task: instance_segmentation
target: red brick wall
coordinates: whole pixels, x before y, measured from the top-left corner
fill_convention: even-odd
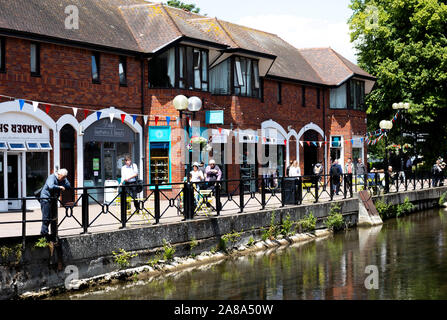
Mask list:
[[[129,113],[141,114],[141,67],[139,58],[127,57],[127,65],[128,87],[119,87],[118,68],[119,55],[101,53],[101,84],[93,84],[91,78],[91,51],[88,50],[41,43],[41,77],[31,77],[30,72],[30,41],[12,38],[6,38],[6,73],[0,73],[0,94],[82,108],[101,109],[113,106]],[[215,96],[205,92],[174,89],[149,89],[147,81],[148,77],[148,66],[145,62],[145,114],[169,116],[173,119],[179,115],[172,103],[173,98],[180,93],[189,96],[197,95],[204,102],[202,109],[195,118],[205,126],[205,110],[224,110],[225,126],[211,125],[210,128],[229,128],[232,122],[234,129],[259,129],[262,122],[271,119],[280,124],[286,131],[289,125],[298,133],[304,125],[312,122],[323,129],[323,110],[326,114],[325,132],[328,138],[332,134],[339,134],[349,138],[352,133],[362,135],[366,132],[365,113],[351,110],[329,110],[329,89],[321,90],[321,94],[325,96],[319,100],[321,105],[325,104],[325,109],[317,107],[316,87],[306,86],[306,106],[302,106],[302,86],[294,83],[282,83],[282,104],[277,104],[277,82],[272,80],[264,80],[264,103],[260,99],[232,96]],[[172,181],[183,181],[184,167],[180,154],[172,154]],[[65,113],[71,113],[71,109],[52,108],[49,115],[56,120]],[[229,165],[228,170],[228,179],[239,179],[239,165]],[[149,172],[147,126],[144,143],[146,172]],[[295,144],[291,147],[290,160],[295,159]],[[318,159],[324,159],[324,147],[319,149]],[[300,147],[301,168],[303,171],[303,151]],[[350,157],[350,147],[345,149],[345,158]],[[84,115],[78,111],[77,121],[82,121]],[[165,118],[161,118],[158,125],[166,125]],[[176,122],[172,119],[171,124],[173,129],[177,128]],[[153,116],[147,125],[155,125]]]

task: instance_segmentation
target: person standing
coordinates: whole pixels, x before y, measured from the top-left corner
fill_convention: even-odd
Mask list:
[[[55,173],[50,175],[47,179],[41,191],[40,196],[40,200],[42,215],[42,225],[40,234],[48,239],[49,233],[49,226],[52,221],[55,217],[52,216],[51,205],[51,200],[59,198],[61,192],[71,188],[71,186],[67,178],[68,172],[66,169],[59,169]],[[57,225],[52,223],[51,226],[52,232],[54,232],[53,228],[57,228]]]
[[[358,181],[363,181],[367,172],[365,165],[362,163],[362,159],[360,158],[358,158],[357,161],[357,163],[354,169],[355,169],[355,176],[356,176]],[[366,181],[363,182],[366,184]]]
[[[345,166],[345,174],[347,174],[347,184],[346,184],[348,188],[350,188],[352,184],[352,175],[354,171],[354,166],[351,158],[348,158],[347,163]]]
[[[289,177],[291,176],[289,174],[290,168],[292,166],[293,162],[294,161],[290,160],[289,164],[286,169],[286,176]]]
[[[295,160],[294,160],[291,165],[289,169],[289,177],[300,177],[301,175],[301,171],[297,161]]]
[[[441,161],[439,158],[433,166],[432,170],[433,180],[433,184],[432,182],[433,187],[437,187],[441,179],[442,173]]]
[[[343,172],[341,167],[338,163],[338,161],[339,160],[335,159],[330,169],[330,175],[332,183],[332,188],[333,192],[337,195],[339,195],[340,187],[340,179]]]
[[[130,155],[126,155],[124,160],[125,162],[121,169],[121,185],[124,185],[128,194],[132,197],[134,201],[134,205],[136,209],[139,209],[139,204],[138,204],[136,187],[137,181],[139,174],[138,168],[136,164],[132,163],[132,159]]]
[[[205,169],[205,179],[208,183],[208,188],[214,188],[215,181],[221,181],[222,173],[220,169],[216,164],[215,159],[210,159],[209,164]]]

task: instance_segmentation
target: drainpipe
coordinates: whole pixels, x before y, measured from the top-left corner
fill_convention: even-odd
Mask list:
[[[327,139],[326,134],[326,122],[325,118],[326,114],[325,111],[326,107],[325,102],[325,91],[327,91],[323,89],[323,108],[322,106],[323,112],[323,127],[324,137],[325,141]],[[329,172],[327,170],[327,145],[329,144],[325,144],[324,157],[324,167],[325,172]],[[329,146],[330,148],[330,145]]]
[[[145,90],[145,59],[143,54],[141,57],[141,68],[140,66],[141,72],[141,114],[145,116],[145,98],[144,94]],[[147,184],[147,180],[146,159],[146,143],[145,139],[146,135],[146,128],[144,123],[143,121],[142,127],[143,125],[142,135],[143,149],[143,153],[141,157],[143,164],[143,184]],[[144,188],[144,194],[146,197],[146,188]]]

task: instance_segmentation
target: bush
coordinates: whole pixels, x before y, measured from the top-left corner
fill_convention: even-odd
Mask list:
[[[382,197],[382,199],[380,199],[375,202],[375,206],[382,220],[386,219],[394,215],[394,209],[392,205],[385,202]]]
[[[412,211],[415,207],[411,202],[410,202],[408,197],[406,197],[404,201],[404,203],[397,205],[396,212],[396,216],[398,217],[402,215],[406,214]]]
[[[225,251],[227,250],[228,246],[228,242],[231,242],[231,247],[235,246],[234,245],[241,236],[241,233],[240,233],[233,231],[232,233],[228,233],[223,235],[221,238],[221,249]]]
[[[163,251],[164,249],[163,255],[163,259],[165,260],[169,260],[173,259],[175,251],[171,244],[164,239],[163,240]]]
[[[290,218],[290,214],[287,214],[287,216],[285,220],[283,222],[281,228],[281,234],[285,235],[283,236],[287,236],[291,234],[292,234],[292,230],[294,223]]]
[[[297,223],[297,225],[301,226],[302,230],[310,232],[315,230],[316,229],[316,225],[317,219],[314,217],[312,212],[310,212],[310,213]]]
[[[340,207],[337,203],[331,206],[331,207],[329,215],[326,220],[325,224],[327,228],[334,231],[343,230],[345,226],[345,223],[343,217],[341,213]]]
[[[439,202],[438,202],[440,206],[444,205],[445,201],[446,203],[447,192],[444,192],[439,199]]]

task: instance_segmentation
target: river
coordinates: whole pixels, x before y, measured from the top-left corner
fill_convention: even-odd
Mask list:
[[[156,299],[203,300],[226,299],[251,300],[342,299],[447,299],[447,210],[436,209],[413,214],[407,217],[389,220],[379,227],[364,229],[353,229],[319,240],[237,258],[230,258],[221,262],[188,271],[159,277],[149,280],[91,289],[87,291],[64,294],[51,299],[89,299],[152,300]],[[377,284],[378,288],[367,289],[364,284],[367,277],[370,284]],[[366,272],[367,265],[371,268]],[[371,274],[371,270],[378,272]]]

